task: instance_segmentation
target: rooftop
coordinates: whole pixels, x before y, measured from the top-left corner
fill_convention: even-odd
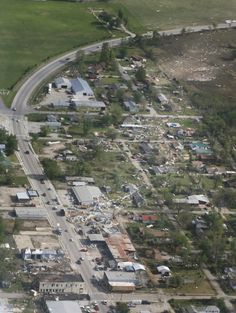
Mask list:
[[[129,254],[130,252],[131,254],[136,251],[128,235],[124,235],[124,234],[119,233],[117,234],[112,235],[106,239],[106,241],[108,248],[114,259],[121,260],[128,260],[130,259]]]
[[[92,90],[87,82],[88,81],[86,81],[79,77],[76,78],[71,80],[71,87],[74,93],[77,94],[82,93],[86,96],[92,96],[94,95]]]
[[[107,278],[109,282],[109,283],[120,282],[125,282],[134,283],[136,281],[136,277],[134,273],[132,272],[113,271],[112,271],[106,271],[108,272],[104,272],[104,273]]]
[[[51,282],[82,282],[84,281],[81,275],[79,274],[42,274],[40,277],[40,281]]]
[[[80,313],[82,312],[79,303],[76,301],[46,301],[46,305],[50,313]]]
[[[99,188],[95,186],[91,186],[85,185],[87,186],[76,186],[72,188],[73,192],[79,203],[84,204],[92,204],[96,198],[97,200],[102,194]]]
[[[31,208],[25,207],[27,208],[21,207],[19,208],[15,208],[15,212],[17,217],[19,218],[26,219],[30,218],[31,219],[46,219],[47,217],[47,211],[45,209],[41,208]]]

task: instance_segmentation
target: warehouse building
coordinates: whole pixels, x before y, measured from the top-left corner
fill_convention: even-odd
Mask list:
[[[136,285],[138,282],[135,273],[130,272],[112,271],[106,271],[108,272],[104,272],[104,283],[106,284],[110,291],[117,292],[131,292],[135,290],[136,289]]]
[[[102,195],[102,194],[99,188],[95,186],[92,186],[86,185],[84,186],[76,186],[72,188],[72,190],[77,201],[79,205],[86,205],[84,206],[92,205],[96,200],[97,202]]]
[[[42,208],[38,208],[26,207],[18,207],[20,208],[15,208],[15,213],[17,218],[18,217],[20,219],[40,220],[44,220],[47,219],[47,212],[46,210]]]
[[[44,312],[51,313],[82,313],[80,306],[78,301],[68,301],[70,300],[64,301],[55,301],[47,300],[46,303],[46,311]]]

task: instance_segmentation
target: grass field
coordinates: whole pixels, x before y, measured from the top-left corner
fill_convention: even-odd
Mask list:
[[[66,51],[78,46],[110,37],[110,35],[105,29],[98,26],[93,16],[89,13],[87,5],[72,3],[48,1],[46,2],[40,2],[28,0],[0,0],[0,35],[1,39],[0,44],[0,56],[1,60],[0,67],[0,89],[5,88],[9,88],[14,85],[21,76],[28,70],[39,64],[45,59]]]
[[[227,19],[235,19],[236,4],[236,0],[229,0],[225,1],[219,0],[201,0],[197,1],[193,0],[147,0],[143,1],[139,0],[115,0],[115,3],[119,3],[126,8],[129,14],[130,26],[134,27],[135,30],[139,31],[144,28],[152,30],[153,29],[168,29],[196,24],[209,24],[221,22]]]
[[[0,55],[1,59],[0,68],[0,89],[11,89],[22,76],[22,75],[49,58],[84,44],[108,38],[112,35],[97,23],[95,19],[89,11],[89,8],[100,9],[104,8],[116,15],[120,7],[123,11],[124,15],[128,20],[128,28],[136,32],[142,33],[149,29],[166,29],[178,26],[182,27],[187,25],[218,22],[228,18],[235,18],[234,13],[236,9],[236,0],[223,1],[217,0],[200,0],[197,2],[193,0],[166,1],[160,0],[148,0],[144,1],[136,0],[113,0],[105,4],[101,2],[91,2],[87,4],[59,1],[5,0],[0,0],[1,9],[0,12]],[[14,91],[4,98],[12,99]],[[117,31],[118,36],[122,35]]]

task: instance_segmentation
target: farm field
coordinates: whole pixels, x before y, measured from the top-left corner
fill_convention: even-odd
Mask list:
[[[115,0],[115,3],[119,3],[124,6],[130,15],[129,18],[130,24],[137,32],[144,28],[147,30],[151,30],[155,29],[159,30],[168,29],[196,24],[209,24],[222,22],[226,19],[235,19],[236,2],[233,0],[223,1],[219,0],[215,1],[211,0],[201,0],[197,1],[191,0],[182,0],[178,1],[168,0],[147,0],[143,1],[137,0]]]
[[[1,59],[0,70],[0,89],[9,89],[16,83],[23,74],[37,65],[41,64],[43,60],[88,43],[102,40],[111,36],[108,31],[96,24],[96,20],[89,11],[87,6],[82,4],[50,1],[45,2],[41,1],[17,0],[0,0],[1,9],[0,12],[0,34],[1,38],[0,45],[0,55]]]

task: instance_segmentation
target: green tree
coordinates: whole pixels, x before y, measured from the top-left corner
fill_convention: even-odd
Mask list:
[[[112,107],[110,111],[110,114],[112,119],[112,123],[115,125],[119,124],[121,122],[122,118],[122,110],[120,106],[116,105]]]
[[[110,59],[110,52],[109,45],[106,41],[105,43],[103,43],[100,55],[100,62],[104,62],[105,64],[109,63]]]
[[[136,77],[137,81],[144,82],[146,81],[146,71],[144,67],[140,67],[136,72],[135,75],[135,79]]]
[[[117,302],[116,307],[117,313],[129,313],[130,311],[129,307],[128,307],[127,303],[121,302]]]
[[[8,135],[6,145],[6,154],[9,155],[13,154],[14,152],[17,148],[18,143],[17,142],[16,136],[11,134],[12,135]]]
[[[45,173],[49,179],[57,179],[61,177],[62,173],[60,168],[57,162],[54,160],[47,158],[46,158],[42,160],[42,164],[44,168]]]
[[[45,125],[43,126],[41,126],[40,131],[40,136],[43,137],[47,137],[50,132],[50,127]]]
[[[117,131],[113,128],[109,128],[106,132],[106,136],[113,141],[117,138],[118,134]]]

